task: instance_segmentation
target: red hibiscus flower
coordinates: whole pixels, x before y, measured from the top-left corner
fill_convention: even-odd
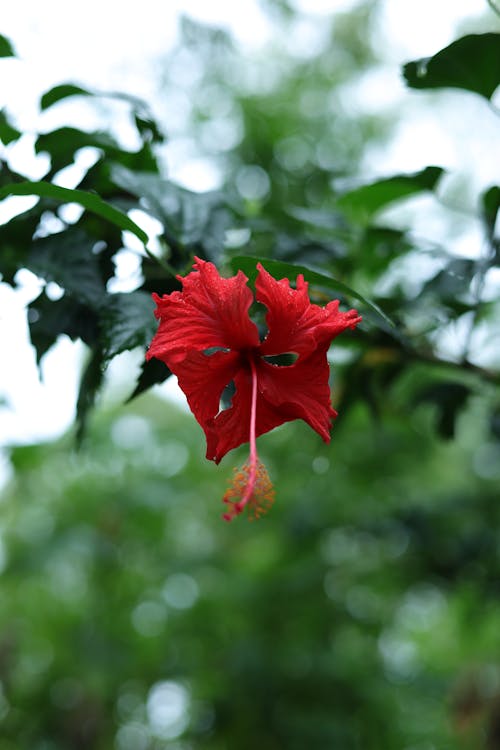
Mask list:
[[[267,510],[275,497],[266,469],[257,457],[256,437],[284,423],[299,418],[307,422],[328,443],[330,439],[330,429],[337,412],[331,407],[327,353],[331,340],[348,327],[352,329],[362,320],[355,309],[341,313],[337,299],[323,308],[310,302],[307,283],[300,274],[293,290],[287,278],[276,280],[259,263],[255,299],[241,270],[232,278],[222,278],[213,264],[196,258],[192,272],[182,279],[183,289],[161,297],[153,294],[159,326],[146,356],[161,359],[176,376],[195,417],[205,432],[207,443],[206,457],[218,463],[227,452],[248,441],[250,445],[249,460],[236,473],[224,499],[228,507],[224,517],[229,521],[246,507],[257,517]],[[256,324],[249,318],[249,308],[256,299],[266,307],[267,334],[261,341]],[[235,392],[229,409],[220,409],[222,392],[229,383],[234,383]],[[294,363],[287,366],[274,364],[267,359],[284,353],[296,355]]]

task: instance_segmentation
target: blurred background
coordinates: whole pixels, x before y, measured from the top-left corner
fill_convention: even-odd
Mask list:
[[[0,490],[0,750],[161,750],[279,750],[494,750],[500,747],[500,433],[498,300],[499,264],[484,265],[490,248],[479,206],[500,172],[498,103],[460,90],[415,91],[405,87],[400,67],[411,60],[432,55],[464,34],[500,31],[500,17],[486,1],[243,0],[239,3],[145,0],[135,9],[90,1],[78,12],[55,0],[9,7],[0,29],[17,53],[2,60],[1,103],[19,137],[8,138],[1,120],[3,172],[96,191],[121,206],[150,235],[149,251],[162,259],[168,242],[170,266],[185,274],[193,250],[227,268],[231,257],[248,254],[309,265],[337,276],[376,301],[396,320],[401,339],[366,316],[362,332],[331,348],[333,403],[340,413],[328,447],[304,423],[288,423],[259,439],[259,451],[275,483],[277,499],[271,514],[257,523],[221,521],[221,501],[232,467],[246,459],[244,446],[216,467],[206,461],[204,439],[172,377],[148,391],[141,380],[145,344],[156,328],[148,307],[143,338],[108,350],[109,366],[87,401],[97,400],[89,417],[81,404],[91,347],[79,328],[48,335],[46,306],[76,295],[69,277],[21,268],[0,283]],[[111,272],[106,288],[112,295],[171,290],[130,232],[108,240]],[[336,198],[378,178],[424,170],[429,164],[444,168],[439,180],[403,202],[381,201],[382,211],[352,202],[340,213]],[[13,217],[31,215],[39,199],[12,197],[0,202],[1,253],[27,236]],[[35,238],[47,239],[73,226],[93,232],[73,203],[37,216]],[[85,93],[42,104],[40,95],[70,81]],[[74,415],[86,425],[83,443],[75,449]],[[79,264],[72,267],[83,297]],[[166,378],[149,374],[147,386]]]

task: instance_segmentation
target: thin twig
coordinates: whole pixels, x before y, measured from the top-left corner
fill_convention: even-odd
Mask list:
[[[494,0],[487,0],[487,2],[490,7],[494,13],[500,17],[500,10],[493,1]]]
[[[500,108],[495,105],[490,99],[488,102],[488,103],[491,110],[495,115],[500,117]]]
[[[412,358],[416,362],[421,361],[441,367],[459,372],[466,372],[476,376],[496,386],[500,385],[500,372],[482,367],[474,364],[467,360],[456,361],[448,360],[444,360],[432,353],[420,350],[414,350],[410,353]]]
[[[178,272],[170,266],[168,262],[157,256],[145,246],[144,247],[145,252],[150,259],[158,264],[165,271],[171,276],[176,277]]]

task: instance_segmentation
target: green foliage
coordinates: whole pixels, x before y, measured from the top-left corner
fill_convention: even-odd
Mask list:
[[[457,750],[483,747],[481,736],[492,731],[498,689],[499,565],[497,531],[500,520],[497,490],[498,464],[488,465],[489,437],[477,431],[477,419],[471,413],[461,424],[455,445],[444,445],[434,439],[430,406],[414,408],[409,426],[405,409],[378,426],[359,408],[334,430],[335,451],[319,446],[317,437],[301,423],[288,424],[262,438],[261,453],[276,480],[277,500],[271,514],[256,525],[242,518],[229,526],[220,519],[222,495],[230,464],[217,467],[200,460],[201,432],[190,416],[148,397],[125,410],[98,416],[80,458],[68,454],[68,444],[19,448],[11,454],[19,477],[1,503],[6,558],[2,575],[3,606],[0,611],[2,656],[1,676],[10,709],[0,719],[3,742],[13,741],[19,750],[50,744],[56,750],[72,747],[160,749],[181,741],[194,748],[285,748],[390,750],[427,744]],[[170,699],[170,712],[154,712],[154,694],[162,684]],[[465,695],[486,680],[469,725]],[[345,370],[337,367],[337,392],[345,386]]]
[[[432,191],[445,170],[438,167],[428,167],[420,172],[410,175],[399,175],[378,181],[369,185],[364,185],[341,196],[337,203],[340,208],[359,221],[369,223],[378,212],[392,202],[403,199],[423,191]]]
[[[499,690],[498,505],[500,413],[498,359],[485,363],[473,345],[477,335],[490,347],[500,310],[487,285],[499,264],[498,216],[500,188],[489,185],[479,197],[473,219],[483,227],[484,249],[459,258],[451,245],[420,239],[387,216],[424,192],[444,214],[440,165],[367,182],[358,166],[366,144],[382,139],[390,123],[377,116],[347,113],[337,92],[376,61],[370,47],[372,2],[332,22],[316,55],[295,55],[277,47],[245,67],[226,33],[184,21],[182,46],[164,63],[167,91],[179,89],[174,74],[186,53],[198,61],[199,76],[185,87],[192,109],[186,132],[224,176],[220,190],[188,191],[166,176],[162,162],[163,128],[141,100],[62,83],[41,96],[42,112],[75,95],[98,104],[102,97],[125,101],[139,146],[130,152],[111,133],[64,127],[35,135],[35,152],[50,157],[45,179],[34,183],[11,169],[8,149],[24,136],[2,111],[0,137],[3,142],[0,197],[35,196],[38,202],[0,227],[2,282],[16,287],[19,270],[28,268],[42,281],[41,293],[28,307],[29,334],[39,363],[62,334],[87,346],[76,410],[80,454],[74,454],[72,435],[54,444],[13,449],[15,476],[0,507],[2,579],[0,618],[0,750],[87,750],[289,749],[394,750],[423,748],[493,750],[497,747]],[[192,419],[148,396],[89,421],[112,358],[136,348],[142,355],[155,330],[151,292],[172,293],[196,255],[254,279],[258,259],[277,277],[304,275],[318,305],[340,296],[343,305],[359,304],[364,324],[332,350],[334,405],[339,411],[330,448],[301,423],[286,424],[261,439],[261,453],[275,481],[278,501],[270,516],[257,524],[221,522],[217,508],[228,473],[203,461],[202,433]],[[463,37],[427,60],[408,63],[403,72],[411,88],[455,87],[490,99],[499,81],[498,33]],[[130,374],[129,402],[171,374],[162,362],[142,360],[139,373]],[[117,291],[115,265],[125,247],[138,258],[136,281],[129,291]],[[77,162],[84,148],[96,157],[74,189],[60,187],[60,173]],[[158,222],[158,237],[150,237],[136,222],[135,209]],[[292,32],[296,13],[282,0],[272,6]],[[442,345],[444,333],[454,337],[460,353],[449,356]],[[10,42],[0,36],[0,57],[14,54]],[[76,203],[84,211],[75,219],[66,207]],[[463,217],[453,214],[453,227],[459,234]]]
[[[0,112],[0,143],[7,145],[12,142],[17,140],[21,135],[20,131],[19,131],[11,125],[5,112],[2,109]]]
[[[70,189],[44,182],[31,182],[27,181],[4,186],[0,190],[0,199],[14,195],[21,196],[33,195],[47,198],[66,203],[76,203],[82,206],[88,211],[96,214],[123,230],[132,231],[143,243],[147,242],[147,235],[129,217],[103,201],[96,195],[80,190]]]
[[[482,210],[483,218],[486,228],[487,237],[490,244],[493,264],[497,266],[500,265],[500,238],[495,236],[495,229],[500,207],[500,186],[494,186],[484,193],[482,201]]]
[[[103,340],[106,358],[110,359],[120,353],[139,346],[143,348],[148,346],[157,328],[157,324],[153,314],[155,306],[151,297],[140,290],[132,293],[118,293],[109,295],[102,309],[101,322],[103,329]]]
[[[150,121],[146,105],[136,98],[124,96],[130,107],[142,144],[137,152],[126,151],[107,133],[88,133],[76,128],[63,127],[38,136],[35,143],[36,153],[48,153],[52,166],[43,181],[27,181],[2,163],[0,199],[12,196],[37,196],[41,199],[36,206],[20,214],[1,229],[2,249],[0,268],[4,281],[13,284],[18,270],[27,267],[46,282],[57,282],[65,296],[52,302],[43,292],[30,306],[30,334],[39,361],[61,334],[82,339],[92,351],[91,368],[83,378],[76,412],[81,426],[86,420],[86,411],[94,402],[107,363],[124,346],[146,345],[152,334],[154,324],[152,305],[143,293],[130,294],[126,301],[108,290],[108,283],[114,276],[115,266],[112,258],[123,248],[122,231],[132,232],[145,246],[149,236],[126,214],[140,203],[109,179],[113,162],[142,171],[158,171],[157,160],[151,149],[151,143],[162,139],[156,124]],[[52,182],[59,172],[72,164],[79,150],[86,147],[98,148],[97,159],[76,189],[66,188]],[[62,85],[50,90],[42,99],[41,106],[44,110],[66,97],[84,94],[90,98],[95,95],[72,85]],[[75,223],[65,221],[59,204],[77,204],[86,210]],[[13,139],[16,134],[6,129],[10,125],[5,115],[2,130]],[[57,219],[60,230],[47,229],[47,222]],[[117,321],[118,309],[125,315],[122,321]],[[142,271],[148,274],[149,266],[144,262]],[[120,337],[111,343],[111,333]],[[144,249],[146,259],[150,250]]]
[[[89,96],[91,95],[89,91],[73,84],[61,84],[51,89],[42,96],[40,102],[40,108],[42,111],[48,108],[54,104],[64,99],[77,95]]]
[[[146,104],[135,97],[94,92],[67,82],[54,87],[40,98],[43,111],[70,97],[82,96],[91,101],[105,96],[126,101],[141,145],[135,152],[124,150],[112,134],[64,127],[37,135],[34,151],[50,155],[50,167],[43,181],[29,182],[2,165],[0,196],[38,195],[39,203],[3,226],[0,271],[5,282],[13,284],[18,268],[29,268],[46,282],[56,281],[65,296],[51,303],[43,293],[31,305],[30,329],[39,360],[61,334],[84,340],[103,370],[112,357],[128,348],[147,345],[154,326],[146,293],[168,293],[179,287],[174,275],[188,273],[194,255],[242,270],[253,279],[256,257],[266,262],[272,273],[293,278],[302,272],[324,300],[336,295],[359,301],[364,315],[363,335],[357,338],[358,363],[366,357],[377,364],[380,345],[391,351],[393,377],[401,377],[409,361],[438,362],[441,358],[436,342],[437,331],[469,314],[478,324],[495,314],[471,289],[481,290],[487,269],[498,263],[498,240],[495,233],[499,188],[491,187],[481,198],[480,215],[491,250],[484,262],[457,259],[444,248],[435,249],[442,266],[413,293],[388,282],[404,260],[410,263],[422,249],[409,234],[384,222],[385,209],[424,191],[434,194],[444,170],[436,165],[415,173],[389,176],[347,192],[336,184],[344,158],[362,150],[340,137],[332,148],[332,121],[325,113],[313,116],[302,100],[317,108],[326,89],[342,83],[351,68],[338,66],[328,45],[306,64],[299,60],[285,68],[276,52],[277,88],[265,93],[239,91],[239,80],[227,78],[227,70],[236,70],[234,50],[226,37],[186,22],[184,29],[184,48],[199,55],[205,72],[192,96],[194,107],[191,127],[203,137],[213,104],[203,93],[209,89],[222,91],[241,122],[243,137],[225,157],[226,182],[221,190],[199,193],[186,190],[164,177],[155,147],[163,142],[163,135]],[[491,96],[498,73],[496,66],[497,34],[465,36],[426,62],[425,75],[419,62],[404,67],[409,85],[438,86],[445,82]],[[112,289],[115,256],[122,247],[122,231],[130,231],[145,245],[140,257],[140,280],[134,291],[117,295]],[[56,184],[58,173],[73,163],[82,148],[95,148],[96,160],[73,190]],[[148,248],[148,236],[128,214],[137,207],[161,223],[154,256]],[[145,364],[132,392],[136,395],[168,375],[167,369]],[[60,203],[76,203],[86,210],[75,223],[65,222]],[[348,33],[341,43],[355,45],[350,52],[359,65],[369,65],[373,58],[369,49],[362,55]],[[365,134],[377,132],[370,118],[344,124],[345,135],[356,127]],[[3,112],[0,124],[6,144],[21,136]],[[85,404],[92,403],[102,380],[97,367],[91,381],[96,392],[79,399],[82,419]],[[351,397],[366,399],[365,386],[354,376],[360,390]],[[56,216],[60,228],[47,230],[47,218]],[[358,20],[369,28],[370,16],[362,12]],[[423,321],[418,332],[413,331],[415,315]],[[378,363],[368,379],[378,379]],[[489,371],[484,373],[485,380],[496,380]],[[344,34],[341,24],[331,35]],[[392,288],[380,297],[379,288]],[[336,127],[343,121],[339,111]]]
[[[139,132],[145,141],[151,141],[155,143],[163,143],[164,137],[154,120],[147,104],[141,99],[132,95],[116,92],[100,92],[90,91],[74,84],[69,83],[55,86],[44,94],[41,98],[40,103],[40,109],[43,111],[49,108],[55,104],[65,99],[76,96],[93,97],[98,96],[126,102],[131,106],[134,122]],[[71,128],[66,130],[71,132]]]
[[[417,89],[449,87],[462,89],[479,94],[490,100],[500,83],[500,33],[486,33],[484,34],[472,34],[455,41],[432,57],[407,63],[402,70],[408,85]]]
[[[2,35],[0,35],[0,57],[11,57],[16,56],[12,45],[9,39]]]

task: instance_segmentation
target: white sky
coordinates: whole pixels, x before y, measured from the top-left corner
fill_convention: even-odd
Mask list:
[[[227,28],[249,54],[269,40],[274,30],[256,0],[143,0],[139,3],[96,0],[87,0],[83,6],[63,0],[28,0],[3,4],[1,33],[11,39],[20,59],[1,59],[0,108],[5,105],[23,131],[66,124],[71,110],[65,108],[63,122],[54,122],[57,107],[40,117],[38,111],[39,96],[55,84],[72,81],[101,90],[117,90],[141,96],[155,106],[161,91],[155,62],[171,48],[176,39],[180,13]],[[463,99],[454,108],[454,93],[449,94],[445,103],[422,107],[420,93],[406,93],[400,79],[401,62],[432,54],[456,38],[456,26],[471,15],[487,11],[486,0],[385,0],[382,4],[376,38],[386,62],[347,95],[351,108],[378,108],[383,100],[389,108],[404,100],[401,119],[393,140],[383,152],[366,153],[366,170],[378,174],[416,169],[434,162],[462,171],[481,164],[477,188],[498,180],[500,169],[500,150],[485,159],[487,146],[498,136],[498,120],[481,100],[467,97],[468,118],[462,117]],[[64,340],[44,358],[43,384],[39,383],[33,352],[28,343],[24,309],[25,302],[34,296],[33,279],[30,286],[18,293],[0,283],[0,348],[3,358],[0,369],[0,394],[6,395],[8,405],[0,408],[0,446],[52,438],[62,433],[73,420],[78,366],[82,357],[82,346]],[[353,7],[355,0],[294,0],[294,5],[305,14],[301,28],[304,34],[312,33],[324,14]],[[42,177],[44,164],[29,165],[29,144],[23,144],[12,165],[34,177]],[[475,123],[476,138],[468,138],[469,150],[465,155],[462,147],[464,131],[470,137],[471,121]],[[89,112],[75,108],[72,117],[85,118]],[[491,14],[489,30],[496,21]],[[0,455],[0,485],[3,465]]]

